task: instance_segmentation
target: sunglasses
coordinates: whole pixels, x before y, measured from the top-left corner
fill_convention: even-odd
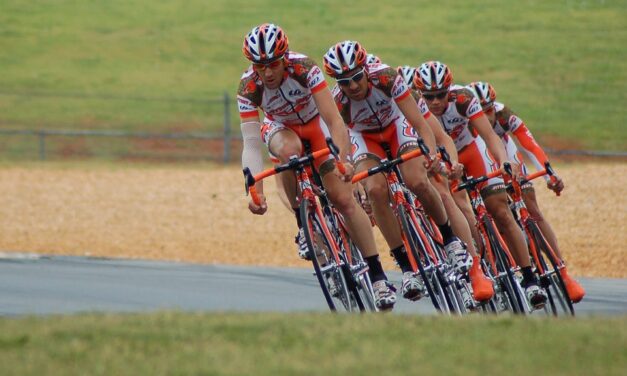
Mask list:
[[[269,63],[253,63],[253,68],[258,71],[264,71],[269,68],[270,69],[275,69],[280,66],[282,59],[278,59]]]
[[[422,95],[423,96],[425,100],[431,101],[435,99],[436,98],[440,100],[444,99],[448,94],[448,91],[444,91],[436,94],[426,93],[423,92]]]
[[[358,82],[364,77],[365,73],[364,69],[362,68],[361,70],[352,76],[351,77],[336,79],[336,82],[341,86],[347,86],[352,82],[350,81]]]

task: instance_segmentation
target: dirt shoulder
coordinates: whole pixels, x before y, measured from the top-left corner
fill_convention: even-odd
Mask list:
[[[0,166],[0,250],[9,251],[186,261],[202,263],[310,267],[298,259],[293,241],[296,230],[295,221],[279,201],[273,181],[265,185],[270,208],[265,216],[254,216],[246,210],[247,201],[243,194],[243,181],[239,167],[194,166],[187,168],[172,167],[126,168],[34,166],[18,167]],[[582,163],[557,165],[568,187],[561,197],[555,197],[539,182],[537,190],[540,204],[558,236],[561,247],[574,275],[627,278],[627,199],[624,194],[627,183],[627,163]],[[393,268],[388,252],[382,251],[385,268]],[[383,240],[377,230],[377,240],[381,250],[385,249]]]

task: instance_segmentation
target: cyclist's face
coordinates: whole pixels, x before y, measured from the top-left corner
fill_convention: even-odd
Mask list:
[[[428,91],[423,91],[422,95],[430,110],[433,114],[437,116],[441,116],[447,108],[448,104],[448,89],[440,89],[442,90]]]
[[[282,84],[283,76],[285,71],[285,67],[284,58],[279,59],[274,61],[266,64],[254,63],[253,68],[258,74],[262,80],[265,86],[270,89],[276,89]]]
[[[338,85],[343,93],[353,100],[362,100],[366,97],[368,90],[368,81],[366,72],[364,66],[359,68],[356,68],[338,77],[337,80]]]
[[[494,125],[496,120],[496,114],[495,109],[493,104],[489,104],[491,105],[483,106],[482,108],[484,113],[488,119],[491,125]]]

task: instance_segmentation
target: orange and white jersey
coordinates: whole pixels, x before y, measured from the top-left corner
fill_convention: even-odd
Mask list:
[[[524,123],[522,119],[517,116],[510,108],[499,102],[495,102],[495,107],[496,119],[493,125],[495,132],[502,138],[505,145],[509,144],[508,143],[509,134],[513,135],[516,139],[521,149],[538,170],[544,169],[544,164],[548,159],[545,153],[535,140],[533,136]]]
[[[265,87],[261,79],[251,66],[246,71],[241,78],[237,96],[239,113],[242,119],[259,116],[258,109],[263,110],[266,120],[275,121],[287,125],[301,125],[307,123],[318,115],[318,110],[311,94],[328,87],[321,70],[313,60],[304,55],[294,52],[288,52],[286,56],[288,62],[283,81],[277,89],[272,89]]]
[[[404,117],[396,103],[411,95],[410,90],[396,70],[384,64],[374,64],[367,65],[367,73],[369,89],[368,94],[365,99],[358,101],[348,98],[337,85],[333,89],[333,94],[336,104],[343,119],[351,131],[364,132],[375,132],[380,131]]]
[[[445,131],[453,140],[458,151],[474,142],[476,137],[471,130],[469,126],[469,122],[483,114],[482,109],[477,99],[468,88],[458,85],[452,85],[449,91],[448,105],[444,112],[441,116],[437,116]]]

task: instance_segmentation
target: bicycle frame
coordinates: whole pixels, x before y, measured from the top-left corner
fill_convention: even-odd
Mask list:
[[[415,200],[413,194],[403,184],[398,165],[408,160],[425,154],[422,148],[410,151],[394,159],[383,160],[379,165],[357,174],[353,178],[353,184],[380,172],[384,173],[390,194],[390,201],[401,230],[401,237],[406,250],[411,268],[414,273],[421,275],[433,304],[437,311],[463,311],[463,303],[459,301],[461,297],[450,297],[444,290],[451,286],[456,286],[457,276],[453,276],[452,268],[443,261],[442,255],[426,233],[421,225],[423,219],[416,213]],[[439,291],[435,294],[432,277],[436,277]],[[405,226],[412,226],[410,232],[404,229]],[[408,222],[404,215],[408,215]],[[415,241],[417,246],[412,246]],[[441,300],[437,301],[440,295]]]

